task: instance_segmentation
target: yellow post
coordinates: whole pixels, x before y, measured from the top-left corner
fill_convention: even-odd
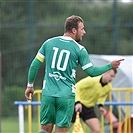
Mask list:
[[[40,126],[40,105],[37,106],[37,110],[38,122],[38,130],[40,130],[41,126],[40,128],[41,124]],[[41,101],[41,96],[42,90],[35,90],[34,93],[34,95],[37,94],[37,101]]]
[[[130,106],[127,106],[126,109],[125,121],[124,128],[124,132],[131,132],[131,126],[130,113]],[[131,97],[130,96],[131,92],[133,92],[133,90],[129,90],[126,94],[126,102],[129,102]]]
[[[28,105],[28,133],[32,133],[32,109],[31,105]],[[30,100],[27,102],[32,102]],[[31,95],[30,96],[31,98]]]
[[[125,133],[127,132],[131,132],[131,123],[130,119],[128,119],[130,116],[130,106],[125,106],[126,112],[125,110],[124,126],[123,124],[124,128],[124,132],[121,125],[121,128],[119,130],[120,133],[121,131]],[[130,102],[131,98],[130,95],[132,91],[133,93],[133,88],[116,88],[112,90],[115,91],[118,93],[118,101],[121,101],[121,97],[120,93],[125,91],[126,92],[125,95],[125,100],[126,102]],[[121,116],[121,107],[118,107],[118,112],[119,122],[121,122],[122,121]]]
[[[118,106],[118,113],[119,121],[121,121],[121,115],[122,117],[121,112],[121,106]],[[121,99],[120,90],[119,92],[118,90],[118,100],[120,103]]]
[[[110,127],[110,133],[114,133],[113,132],[112,120],[112,116],[111,118]],[[109,95],[109,99],[112,103],[112,91],[111,94]],[[110,104],[109,109],[112,114],[112,105],[111,106]]]
[[[31,105],[28,105],[28,132],[31,133],[32,133],[32,123],[31,125],[32,119],[32,112]]]

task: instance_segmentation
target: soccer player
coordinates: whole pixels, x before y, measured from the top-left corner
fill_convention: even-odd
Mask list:
[[[120,64],[121,60],[115,60],[103,66],[95,67],[91,62],[87,51],[84,46],[81,46],[78,42],[82,41],[82,36],[86,33],[84,27],[84,23],[82,18],[78,16],[72,15],[66,19],[66,21],[64,25],[64,35],[51,38],[47,40],[43,43],[41,47],[38,51],[36,56],[33,60],[30,66],[28,74],[28,81],[27,88],[25,91],[25,96],[28,101],[30,98],[30,92],[33,96],[34,91],[33,86],[38,70],[45,59],[46,64],[42,90],[42,97],[41,102],[40,117],[41,129],[39,133],[48,133],[52,132],[52,131],[54,124],[56,125],[55,130],[56,133],[65,133],[67,128],[71,125],[70,124],[74,108],[75,100],[75,84],[76,70],[78,66],[78,64],[80,64],[83,70],[90,76],[97,76],[113,68],[117,68]]]
[[[76,117],[76,112],[78,111],[80,112],[80,116],[85,123],[87,124],[91,131],[91,133],[100,133],[100,124],[96,114],[94,108],[96,104],[97,103],[98,103],[98,107],[101,114],[101,115],[105,115],[107,112],[107,111],[103,106],[106,99],[109,93],[112,89],[112,86],[110,82],[115,78],[117,71],[116,69],[112,69],[106,72],[101,76],[93,77],[93,78],[88,76],[88,77],[85,78],[76,83],[76,95],[75,104],[75,108],[72,119],[71,123],[71,127],[75,121]]]

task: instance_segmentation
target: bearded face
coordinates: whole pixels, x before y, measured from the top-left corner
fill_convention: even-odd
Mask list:
[[[82,22],[81,21],[78,25],[78,29],[76,30],[75,37],[75,41],[78,42],[82,41],[82,36],[86,33],[84,29],[84,26]]]

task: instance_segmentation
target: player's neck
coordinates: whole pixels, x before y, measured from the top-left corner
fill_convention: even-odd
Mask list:
[[[66,32],[66,34],[65,32],[63,36],[71,37],[71,38],[75,40],[75,36],[71,33]]]

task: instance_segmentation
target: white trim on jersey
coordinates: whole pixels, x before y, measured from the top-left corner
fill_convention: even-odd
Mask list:
[[[71,37],[67,36],[59,36],[59,38],[67,40],[73,40]]]
[[[90,62],[91,63],[89,63],[84,66],[82,66],[83,71],[84,70],[94,65]]]
[[[83,48],[85,47],[81,45],[75,41],[75,40],[68,36],[58,36],[62,39],[67,40],[72,40],[77,44],[81,51],[82,47]]]

